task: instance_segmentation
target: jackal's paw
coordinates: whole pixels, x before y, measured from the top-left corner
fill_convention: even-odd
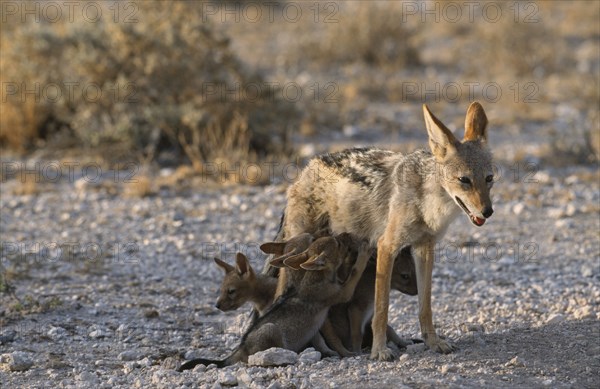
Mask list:
[[[331,357],[340,358],[340,354],[332,350],[319,350],[321,353],[323,358]]]
[[[348,358],[358,356],[360,355],[360,352],[346,351],[342,351],[344,352],[340,352],[340,355],[345,358]]]
[[[453,352],[458,348],[456,346],[445,340],[438,337],[431,339],[427,339],[426,342],[427,346],[432,350],[439,353],[447,354]]]
[[[372,349],[370,357],[371,359],[381,361],[391,361],[394,357],[394,355],[391,349],[387,347],[378,350],[374,349]]]

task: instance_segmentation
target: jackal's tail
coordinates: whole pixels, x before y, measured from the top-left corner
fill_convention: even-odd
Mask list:
[[[188,361],[182,364],[177,370],[179,372],[192,369],[196,366],[201,364],[207,366],[211,364],[215,364],[219,368],[227,366],[227,359],[221,360],[213,360],[202,358],[197,358]]]

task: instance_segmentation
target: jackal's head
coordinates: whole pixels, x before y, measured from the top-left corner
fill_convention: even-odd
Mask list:
[[[429,137],[429,144],[437,163],[436,174],[442,186],[464,212],[468,215],[471,222],[477,226],[482,226],[493,213],[490,191],[494,180],[492,162],[492,157],[487,145],[487,127],[488,121],[483,108],[478,102],[473,102],[468,108],[465,121],[465,133],[462,141],[457,140],[451,131],[438,119],[432,114],[426,105],[423,106],[426,125]]]
[[[251,289],[254,288],[256,275],[247,258],[241,253],[237,253],[236,260],[236,266],[233,266],[217,258],[214,258],[215,263],[224,270],[225,276],[220,288],[220,295],[215,306],[222,311],[227,311],[234,310],[238,308],[248,301],[251,294]]]

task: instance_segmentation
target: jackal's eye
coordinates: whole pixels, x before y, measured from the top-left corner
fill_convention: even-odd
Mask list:
[[[466,184],[470,184],[471,182],[471,181],[468,177],[464,176],[460,177],[458,177],[458,179],[461,183]]]
[[[235,293],[235,289],[231,288],[227,290],[227,292],[230,296],[231,295]]]
[[[400,276],[402,280],[410,280],[410,276],[407,274],[401,274]]]
[[[491,183],[493,181],[494,177],[493,175],[487,175],[485,179],[487,183]]]

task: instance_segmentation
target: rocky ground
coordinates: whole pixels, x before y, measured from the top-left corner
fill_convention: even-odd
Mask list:
[[[387,363],[370,361],[366,354],[350,359],[318,358],[309,350],[293,365],[274,367],[236,365],[223,369],[201,367],[179,374],[173,369],[184,360],[195,356],[222,357],[237,344],[248,310],[222,314],[214,306],[222,273],[210,259],[217,255],[231,262],[237,250],[246,253],[257,268],[263,264],[257,245],[274,237],[285,198],[286,182],[269,186],[232,186],[186,190],[162,187],[153,195],[141,198],[125,196],[127,183],[107,185],[78,181],[40,185],[38,195],[15,195],[19,180],[7,180],[1,190],[2,268],[15,294],[0,293],[0,387],[72,387],[95,388],[132,387],[330,387],[598,387],[600,381],[600,273],[598,169],[588,168],[541,169],[528,177],[513,174],[508,165],[503,167],[505,173],[494,188],[495,214],[482,228],[473,227],[463,215],[454,223],[438,248],[434,276],[433,303],[434,321],[440,332],[456,343],[460,350],[448,355],[436,354],[417,344],[400,353],[398,360]],[[390,315],[391,323],[402,336],[418,338],[417,297],[393,294]]]

